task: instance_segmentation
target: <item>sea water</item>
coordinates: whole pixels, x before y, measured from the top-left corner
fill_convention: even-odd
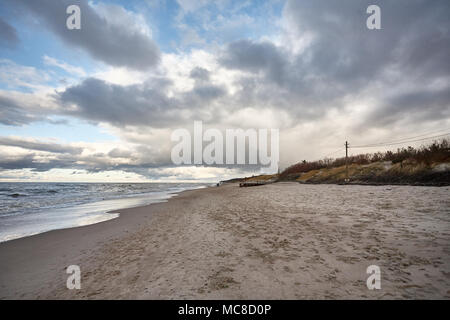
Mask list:
[[[166,201],[180,192],[185,190],[201,188],[207,184],[191,183],[24,183],[20,182],[14,183],[0,182],[0,242],[19,238],[52,230],[87,225],[109,220],[118,217],[117,209],[133,207]]]

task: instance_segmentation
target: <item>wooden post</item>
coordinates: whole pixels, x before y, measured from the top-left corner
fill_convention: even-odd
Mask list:
[[[346,154],[345,162],[346,166],[346,177],[345,181],[346,183],[349,182],[348,167],[348,149],[349,145],[347,141],[345,142]]]

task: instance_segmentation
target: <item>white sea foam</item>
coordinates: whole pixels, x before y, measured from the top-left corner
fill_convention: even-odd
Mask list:
[[[171,197],[184,190],[200,188],[206,184],[188,183],[0,183],[0,242],[6,241],[57,229],[61,229],[92,224],[116,218],[120,213],[106,213],[109,211],[167,201]]]

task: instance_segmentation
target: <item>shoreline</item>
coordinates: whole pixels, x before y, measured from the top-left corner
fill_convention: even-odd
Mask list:
[[[66,229],[90,225],[114,219],[118,216],[117,211],[121,210],[149,205],[155,203],[164,202],[182,192],[188,190],[196,190],[207,186],[190,186],[174,190],[168,188],[161,190],[148,191],[145,193],[139,192],[132,194],[128,193],[121,196],[107,194],[106,197],[93,198],[92,194],[89,199],[85,199],[77,203],[60,203],[57,198],[54,204],[41,208],[35,207],[31,210],[17,214],[18,210],[12,213],[6,212],[7,213],[0,221],[1,226],[0,231],[0,243],[44,233],[49,231]],[[27,203],[24,201],[21,205],[26,207]],[[29,201],[34,205],[32,196]],[[52,189],[52,193],[58,193]]]
[[[375,186],[368,190],[365,186],[309,185],[287,182],[248,188],[239,188],[238,184],[224,184],[222,186],[183,191],[166,202],[121,210],[118,218],[91,225],[51,231],[36,235],[0,243],[0,299],[213,299],[372,299],[450,298],[450,272],[449,223],[443,189],[423,187],[419,190],[401,186],[390,188]],[[381,265],[383,290],[369,291],[365,285],[366,267],[372,264]],[[65,269],[70,265],[80,265],[82,290],[67,290]]]
[[[161,202],[157,202],[139,206],[115,209],[105,212],[105,214],[119,214],[114,218],[86,225],[51,230],[23,237],[0,242],[0,299],[38,299],[47,298],[45,294],[41,296],[39,292],[43,283],[52,288],[55,282],[60,282],[55,286],[60,287],[64,282],[60,281],[69,275],[57,270],[65,271],[66,267],[72,264],[68,261],[81,261],[86,258],[86,252],[90,250],[98,250],[105,243],[130,232],[128,228],[136,230],[137,226],[152,219],[150,211],[154,206],[163,205],[176,198],[188,193],[209,189],[210,185],[200,188],[184,190]],[[49,268],[39,270],[39,281],[35,281],[36,276],[33,270],[26,265],[24,257],[37,262],[39,268]],[[16,284],[21,284],[23,279],[29,283],[25,286],[19,285],[16,289]],[[51,275],[50,272],[55,272],[58,276]],[[13,273],[13,278],[5,275]],[[22,268],[16,271],[17,264]],[[40,247],[38,251],[34,251],[35,247]],[[57,298],[50,295],[49,298]],[[46,262],[49,257],[51,261]]]

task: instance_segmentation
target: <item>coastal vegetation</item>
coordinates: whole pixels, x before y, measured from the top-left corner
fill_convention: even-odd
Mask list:
[[[350,184],[392,184],[445,186],[450,184],[450,148],[448,139],[443,139],[432,143],[415,148],[410,146],[391,151],[360,154],[349,156],[347,160],[348,164],[348,174],[350,181],[346,182]],[[314,161],[302,161],[286,168],[279,175],[269,175],[255,176],[242,179],[242,183],[249,182],[254,183],[258,181],[265,182],[296,181],[302,183],[345,183],[347,168],[345,156],[336,159],[330,158]]]

